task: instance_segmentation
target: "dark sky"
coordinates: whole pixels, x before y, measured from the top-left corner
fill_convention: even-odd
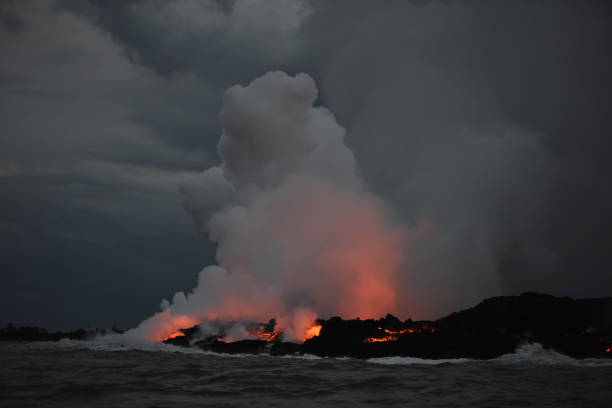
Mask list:
[[[268,70],[309,73],[321,91],[317,103],[329,107],[347,131],[346,143],[355,151],[359,171],[371,190],[388,202],[399,225],[414,226],[424,217],[434,222],[441,233],[413,245],[414,269],[406,279],[422,289],[423,298],[439,297],[437,315],[474,304],[484,297],[532,290],[560,295],[595,296],[612,295],[612,190],[610,186],[612,143],[612,4],[607,1],[261,1],[95,1],[0,1],[0,302],[0,323],[30,324],[62,329],[95,326],[132,326],[156,311],[161,299],[194,286],[200,269],[214,261],[214,249],[196,235],[190,217],[183,211],[178,182],[220,161],[215,150],[221,130],[217,118],[224,90],[237,83],[245,85]]]

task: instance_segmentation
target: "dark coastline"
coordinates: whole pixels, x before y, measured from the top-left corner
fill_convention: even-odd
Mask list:
[[[488,359],[511,353],[521,344],[533,342],[574,358],[612,358],[612,298],[577,299],[532,293],[526,293],[519,296],[496,297],[485,300],[473,308],[454,313],[435,321],[402,321],[391,315],[378,320],[344,320],[338,317],[317,320],[322,327],[319,335],[307,340],[302,344],[278,341],[246,340],[229,343],[217,340],[216,336],[202,337],[197,327],[183,329],[184,335],[165,341],[178,346],[195,347],[214,352],[236,354],[255,354],[266,353],[274,355],[310,354],[320,356],[365,358],[395,356],[406,356],[433,359],[461,358]],[[9,326],[0,330],[0,341],[55,341],[66,338],[84,341],[102,333],[122,333],[118,328],[103,332],[83,329],[71,332],[48,332],[42,328]]]

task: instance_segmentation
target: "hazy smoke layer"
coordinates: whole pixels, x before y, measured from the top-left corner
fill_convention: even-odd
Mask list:
[[[193,217],[199,232],[217,245],[217,265],[207,267],[200,273],[198,284],[190,294],[176,293],[171,303],[163,300],[162,311],[146,320],[130,334],[151,339],[163,339],[176,330],[212,319],[263,321],[275,317],[291,339],[302,339],[305,328],[318,316],[340,315],[344,317],[378,317],[398,309],[398,271],[403,261],[404,246],[401,230],[391,225],[386,218],[382,202],[364,189],[356,171],[354,156],[344,143],[344,130],[326,108],[312,106],[318,93],[313,80],[303,73],[291,78],[282,72],[269,72],[246,87],[234,86],[225,93],[220,118],[223,132],[217,148],[223,164],[211,168],[181,186],[185,208]]]

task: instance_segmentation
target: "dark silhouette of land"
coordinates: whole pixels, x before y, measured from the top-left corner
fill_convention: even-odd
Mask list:
[[[166,343],[224,353],[268,353],[273,355],[310,354],[321,356],[346,356],[360,358],[395,356],[407,356],[432,359],[463,358],[490,359],[515,351],[521,344],[533,342],[575,358],[599,357],[612,359],[612,298],[576,299],[531,293],[521,295],[490,298],[472,308],[454,313],[435,321],[402,321],[391,315],[378,320],[344,320],[339,317],[317,320],[321,328],[319,335],[307,340],[302,344],[281,341],[283,335],[278,335],[274,341],[256,340],[246,340],[229,343],[220,340],[225,333],[218,333],[212,336],[203,336],[197,326],[183,330],[184,335],[168,339]],[[0,331],[0,340],[11,341],[55,341],[65,337],[73,339],[86,339],[97,333],[83,330],[66,333],[50,333],[38,328],[17,328],[10,326]],[[272,321],[260,326],[270,332],[274,325]]]

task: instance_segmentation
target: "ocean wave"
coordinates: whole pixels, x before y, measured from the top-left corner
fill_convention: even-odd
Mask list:
[[[317,356],[312,354],[304,354],[300,355],[289,355],[279,356],[277,357],[284,358],[294,358],[308,360],[314,360],[325,359],[326,357]],[[336,360],[341,360],[345,358],[343,358],[336,358]]]
[[[196,348],[190,348],[180,347],[169,344],[163,343],[123,341],[119,338],[109,338],[105,336],[96,338],[91,340],[81,340],[61,339],[57,344],[61,347],[86,349],[94,351],[107,351],[111,352],[130,351],[159,352],[184,353],[187,354],[204,354],[203,350]]]
[[[506,354],[496,358],[487,360],[478,360],[465,358],[449,359],[425,359],[413,357],[393,357],[371,358],[365,361],[379,364],[396,365],[409,365],[413,364],[430,365],[435,365],[451,363],[466,363],[470,362],[485,363],[518,364],[559,365],[566,365],[588,367],[612,366],[612,359],[596,358],[576,359],[560,353],[552,349],[547,349],[538,343],[527,343],[518,347],[515,352]]]
[[[120,336],[101,336],[91,340],[73,340],[65,338],[57,342],[7,343],[2,347],[27,347],[33,350],[47,349],[52,348],[114,352],[139,351],[207,355],[228,358],[278,358],[312,360],[325,359],[344,361],[357,359],[346,357],[322,357],[310,354],[275,356],[268,354],[233,354],[219,353],[200,349],[196,347],[180,347],[165,343],[128,341]],[[388,357],[371,358],[364,360],[370,363],[385,365],[430,365],[471,363],[520,364],[555,365],[566,365],[588,367],[599,367],[612,366],[612,359],[596,358],[576,359],[560,353],[552,349],[547,349],[538,343],[527,343],[518,347],[515,352],[506,354],[496,358],[487,360],[479,360],[467,358],[443,359],[426,359],[415,357],[392,356]]]
[[[464,363],[469,362],[474,360],[465,358],[449,359],[425,359],[414,357],[406,357],[395,356],[391,357],[372,358],[365,360],[372,363],[390,365],[405,365],[414,364],[431,365],[435,365],[451,363]]]
[[[560,353],[552,349],[547,349],[538,343],[527,343],[518,347],[516,351],[487,361],[506,364],[515,364],[524,363],[554,365],[568,365],[583,366],[587,367],[592,366],[612,366],[612,359],[596,358],[576,359]]]
[[[13,342],[0,343],[2,348],[6,350],[13,348],[20,350],[24,349],[37,350],[59,349],[62,350],[88,350],[93,351],[116,352],[138,351],[149,352],[162,352],[192,354],[206,354],[206,352],[198,348],[185,348],[163,343],[146,343],[111,341],[107,339],[101,340],[99,338],[88,340],[76,340],[64,338],[58,341],[20,342],[11,343]]]
[[[281,358],[311,360],[322,359],[325,358],[311,354],[295,355],[273,356],[265,353],[259,354],[235,353],[236,354],[221,353],[205,350],[195,347],[181,347],[165,343],[149,342],[143,342],[128,340],[119,336],[101,336],[91,340],[74,340],[65,338],[55,342],[14,343],[20,347],[26,346],[32,349],[42,349],[55,348],[75,350],[83,350],[113,352],[123,352],[132,351],[155,352],[193,354],[213,356],[228,358]]]

